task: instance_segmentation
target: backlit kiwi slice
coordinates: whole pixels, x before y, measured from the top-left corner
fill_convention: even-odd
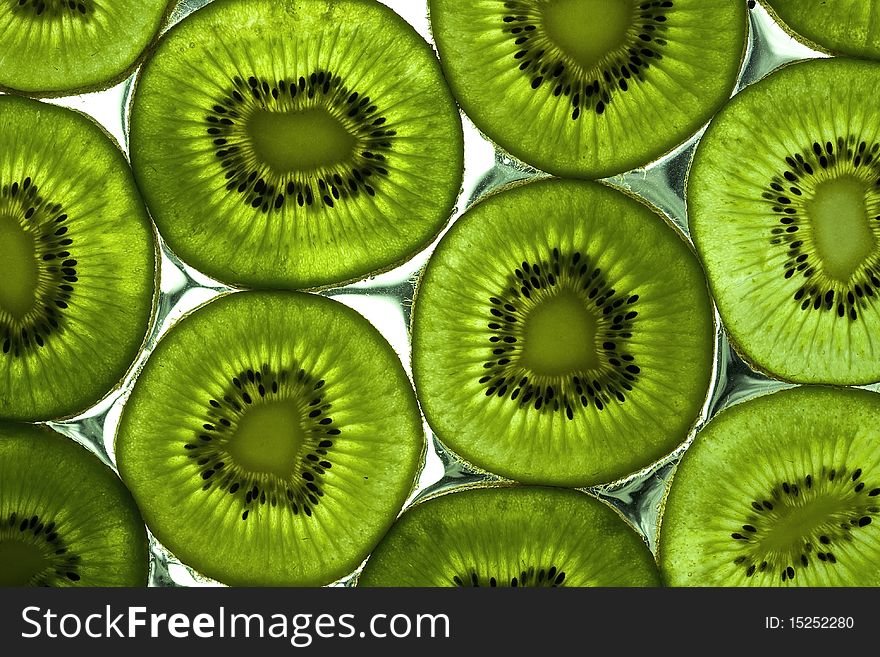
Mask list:
[[[316,585],[329,583],[354,570],[390,526],[413,487],[425,444],[422,425],[413,390],[392,348],[362,316],[333,300],[308,294],[243,292],[220,298],[192,313],[172,328],[148,360],[123,411],[116,441],[119,469],[156,537],[185,563],[211,577],[232,585]]]
[[[358,580],[358,586],[501,587],[650,587],[660,584],[657,568],[646,543],[621,516],[608,505],[584,493],[556,488],[513,487],[473,489],[445,494],[418,504],[404,513],[370,557]]]
[[[105,87],[120,80],[131,70],[158,32],[169,4],[168,0],[4,0],[0,14],[0,86],[29,94],[47,95]]]
[[[116,475],[93,454],[71,440],[44,427],[0,422],[0,587],[13,586],[146,586],[149,563],[146,530],[131,495]]]
[[[779,19],[802,40],[807,40],[809,45],[828,52],[874,59],[880,58],[880,5],[872,0],[836,0],[830,4],[827,0],[765,0],[774,15]]]
[[[880,380],[880,344],[875,344],[880,324],[880,130],[872,95],[880,84],[880,65],[852,60],[824,59],[789,65],[742,91],[716,116],[697,148],[687,189],[691,233],[706,270],[723,321],[736,347],[755,367],[783,379],[800,382],[856,384]]]
[[[643,165],[675,147],[698,129],[731,94],[745,49],[746,3],[736,0],[429,0],[431,23],[441,60],[457,100],[476,126],[503,148],[529,164],[561,176],[599,178]]]
[[[414,302],[412,336],[415,381],[424,412],[440,440],[477,467],[523,482],[581,486],[616,480],[665,455],[684,440],[704,404],[712,372],[714,321],[706,283],[695,255],[681,234],[643,203],[598,183],[552,180],[521,185],[493,195],[472,207],[446,234],[428,263]]]
[[[95,122],[74,111],[15,96],[0,96],[0,154],[0,326],[0,417],[34,420],[62,417],[84,410],[116,385],[135,358],[144,339],[152,312],[156,255],[152,227],[124,155]]]
[[[427,244],[447,221],[461,184],[463,149],[461,120],[431,47],[401,18],[376,0],[303,0],[295,3],[270,0],[218,0],[182,21],[166,35],[140,77],[132,105],[131,140],[133,166],[159,229],[174,251],[197,269],[225,282],[256,287],[313,288],[355,279],[398,264]]]
[[[818,388],[795,388],[744,402],[719,413],[697,436],[675,471],[664,507],[659,542],[660,566],[667,584],[678,586],[880,586],[880,501],[880,396],[867,390]]]

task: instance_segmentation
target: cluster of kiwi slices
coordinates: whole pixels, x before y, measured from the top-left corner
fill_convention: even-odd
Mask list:
[[[880,32],[874,3],[767,0],[760,6],[745,0],[423,0],[433,45],[381,0],[212,0],[198,9],[166,0],[10,0],[0,21],[0,187],[0,586],[141,586],[163,582],[160,563],[175,557],[196,576],[233,586],[317,586],[340,582],[368,586],[877,586],[880,551],[880,395],[867,387],[880,380],[880,129],[870,95],[880,82]],[[398,310],[409,320],[407,344],[392,344],[368,319],[338,299],[392,269],[413,275]],[[745,87],[751,21],[770,22],[827,57],[783,65]],[[109,88],[127,78],[126,141],[120,145],[90,116],[41,99]],[[680,215],[666,215],[661,198],[634,193],[627,180],[689,157]],[[491,144],[508,172],[464,195],[466,133]],[[213,282],[209,299],[194,308],[170,293],[162,278],[177,266]],[[670,472],[646,516],[614,494],[655,474]],[[425,486],[426,464],[440,457],[446,475]],[[722,379],[739,364],[754,386]]]

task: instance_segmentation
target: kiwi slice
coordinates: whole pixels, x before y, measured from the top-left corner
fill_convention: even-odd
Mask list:
[[[667,584],[680,586],[880,586],[880,517],[880,451],[876,448],[880,418],[880,395],[865,390],[806,387],[786,390],[743,402],[721,412],[699,433],[677,467],[665,501],[658,544],[660,567]]]
[[[189,16],[167,34],[139,78],[131,110],[131,144],[134,169],[160,231],[172,249],[188,263],[223,282],[252,287],[316,288],[351,280],[397,265],[428,244],[447,222],[462,181],[463,139],[460,118],[431,47],[400,17],[376,0],[306,0],[280,3],[268,0],[219,0]]]
[[[113,388],[133,362],[145,338],[153,307],[156,251],[152,226],[123,154],[107,134],[91,119],[71,110],[16,96],[0,96],[0,142],[9,145],[0,151],[0,259],[4,270],[0,292],[0,417],[31,420],[57,418],[84,410]]]
[[[458,102],[478,128],[505,150],[531,165],[559,176],[599,178],[647,164],[694,134],[731,95],[744,53],[747,21],[745,2],[722,0],[429,0],[431,25],[445,72]]]
[[[585,493],[557,488],[527,487],[477,488],[444,494],[418,504],[406,511],[371,555],[358,579],[358,586],[377,587],[477,587],[650,587],[659,585],[659,572],[646,543],[620,515],[608,505]]]
[[[55,95],[103,88],[122,80],[134,67],[158,33],[169,5],[168,0],[4,0],[0,18],[0,87],[32,95]]]
[[[413,488],[425,446],[422,422],[409,380],[391,347],[365,319],[344,305],[317,295],[288,292],[245,292],[224,296],[193,312],[171,328],[147,362],[123,410],[115,443],[121,476],[132,491],[153,534],[183,562],[206,575],[230,585],[317,585],[329,583],[355,570],[392,523]]]
[[[577,181],[547,180],[511,187],[475,204],[457,221],[439,243],[419,284],[413,308],[412,339],[414,378],[424,412],[441,441],[477,467],[525,483],[583,486],[614,481],[665,455],[685,439],[706,399],[713,367],[714,317],[706,283],[693,251],[681,234],[644,203],[602,184]]]
[[[880,59],[880,5],[870,0],[836,0],[832,3],[822,0],[766,0],[766,4],[772,13],[794,37],[807,42],[808,46],[826,52],[873,59]]]
[[[784,380],[807,383],[857,384],[880,380],[880,351],[875,339],[880,326],[880,126],[876,122],[872,93],[880,84],[880,65],[852,60],[826,59],[788,65],[742,91],[716,116],[696,150],[687,188],[691,236],[703,261],[721,317],[735,347],[752,366]]]
[[[0,422],[0,587],[19,586],[146,586],[149,566],[146,529],[133,499],[114,472],[89,451],[71,440],[43,426]]]

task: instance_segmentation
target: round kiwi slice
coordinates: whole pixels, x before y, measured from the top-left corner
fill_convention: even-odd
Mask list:
[[[166,35],[139,78],[131,110],[131,144],[134,169],[160,231],[172,249],[189,264],[224,282],[253,287],[316,288],[351,280],[392,267],[428,244],[447,222],[462,181],[463,143],[461,120],[431,47],[400,17],[376,0],[306,0],[282,3],[269,0],[219,0],[189,16]]]
[[[705,279],[695,255],[683,236],[648,206],[607,186],[591,182],[548,180],[511,187],[472,206],[441,240],[421,279],[413,307],[412,333],[414,378],[425,415],[442,442],[479,468],[526,483],[583,486],[614,481],[665,455],[685,439],[705,402],[713,368],[714,316]]]
[[[425,444],[421,418],[409,380],[391,347],[365,319],[344,305],[317,295],[288,292],[241,292],[212,301],[174,325],[149,358],[123,410],[115,443],[121,476],[132,491],[153,534],[182,561],[206,575],[231,585],[317,585],[329,583],[355,570],[392,523],[413,488]]]
[[[46,427],[0,422],[0,587],[15,586],[146,586],[149,566],[146,529],[131,495],[113,471],[83,447]]]
[[[880,380],[880,346],[874,343],[880,324],[880,130],[871,96],[880,83],[880,65],[844,59],[822,59],[788,65],[742,91],[716,116],[697,148],[686,188],[691,236],[704,263],[721,317],[735,347],[754,367],[779,378],[796,382],[854,384]]]
[[[877,448],[880,423],[880,395],[863,389],[793,388],[738,404],[719,413],[697,436],[676,469],[663,507],[658,546],[661,570],[668,585],[683,586],[880,586],[880,517],[880,452]]]
[[[5,0],[0,16],[0,87],[32,95],[55,95],[103,88],[121,80],[132,70],[159,31],[169,5],[168,0]]]
[[[607,504],[583,492],[554,488],[528,487],[477,488],[444,494],[415,505],[404,513],[371,555],[358,579],[358,586],[417,587],[485,586],[490,587],[649,587],[659,585],[659,573],[647,544],[619,514]]]
[[[599,178],[646,164],[676,146],[700,128],[732,93],[744,53],[747,22],[745,2],[730,0],[481,0],[429,0],[431,24],[443,66],[457,100],[479,129],[504,149],[529,164],[559,176]]]
[[[822,0],[766,0],[766,4],[774,16],[799,40],[806,41],[808,46],[830,53],[874,59],[880,58],[880,5],[873,1],[857,0],[836,0],[832,3]]]
[[[9,145],[0,151],[0,260],[4,270],[0,287],[0,417],[32,420],[56,418],[84,410],[113,388],[133,362],[145,338],[153,307],[156,252],[153,228],[124,156],[102,129],[90,119],[74,111],[33,100],[0,95],[0,142]]]

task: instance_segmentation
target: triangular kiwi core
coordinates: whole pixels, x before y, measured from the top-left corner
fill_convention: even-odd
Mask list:
[[[46,571],[49,565],[41,551],[35,546],[25,542],[13,539],[0,540],[0,587],[13,586],[26,586],[36,579]]]
[[[874,249],[876,241],[869,226],[866,208],[867,184],[851,175],[842,175],[819,183],[815,189],[813,198],[806,203],[806,212],[810,220],[817,249],[827,274],[841,282],[847,282]]]
[[[238,465],[252,472],[273,474],[283,478],[288,478],[294,475],[298,460],[297,456],[306,440],[306,434],[300,422],[300,412],[296,403],[290,400],[279,400],[252,406],[240,418],[234,435],[229,444],[230,454]]]
[[[597,320],[590,311],[582,298],[575,292],[563,289],[557,294],[544,300],[533,308],[525,319],[523,346],[520,359],[521,365],[537,374],[548,376],[562,376],[588,372],[597,368],[600,363],[596,349]]]
[[[621,47],[626,39],[627,32],[633,22],[633,6],[631,0],[557,0],[546,5],[543,10],[542,18],[549,38],[566,54],[586,70],[590,70],[601,62],[606,55]]]

